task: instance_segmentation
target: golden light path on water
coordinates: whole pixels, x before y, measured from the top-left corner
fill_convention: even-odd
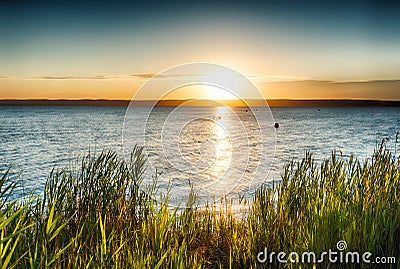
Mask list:
[[[223,116],[226,115],[230,109],[226,107],[216,107],[215,112],[217,118],[212,130],[213,134],[212,136],[214,140],[215,151],[215,155],[214,162],[211,168],[211,173],[217,178],[221,178],[226,172],[229,168],[231,164],[232,154],[232,142],[228,130],[229,125],[230,121]]]
[[[193,185],[197,188],[205,188],[217,182],[222,178],[231,166],[232,158],[232,144],[229,133],[230,121],[228,115],[233,112],[227,107],[215,107],[209,117],[196,119],[188,122],[181,130],[179,136],[179,150],[180,154],[185,161],[190,164],[192,168],[191,173],[191,178]]]

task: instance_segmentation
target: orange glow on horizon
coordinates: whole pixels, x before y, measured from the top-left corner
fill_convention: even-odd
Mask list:
[[[143,85],[144,81],[139,79],[47,79],[34,79],[0,78],[0,99],[67,99],[71,100],[88,99],[131,100],[139,88]],[[399,92],[400,80],[374,81],[343,82],[312,80],[284,81],[265,81],[253,80],[253,82],[262,93],[266,100],[275,99],[356,99],[379,100],[399,100]],[[143,100],[175,99],[173,100],[194,99],[217,100],[238,100],[238,98],[227,91],[214,86],[206,85],[191,85],[175,89],[165,96],[161,96],[158,89],[151,90],[143,96]],[[248,99],[257,99],[251,96],[246,96],[246,89],[239,93],[241,98]]]
[[[192,99],[215,100],[237,100],[238,98],[234,95],[226,90],[214,86],[208,85],[188,85],[173,90],[166,95],[161,98],[164,100],[170,99],[175,100]]]

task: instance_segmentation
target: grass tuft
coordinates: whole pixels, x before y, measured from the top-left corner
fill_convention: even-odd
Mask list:
[[[236,217],[226,200],[223,205],[209,205],[205,208],[196,208],[195,195],[191,196],[186,209],[179,211],[153,199],[157,194],[157,186],[143,186],[142,182],[146,161],[141,148],[135,146],[129,161],[120,160],[115,152],[104,152],[97,157],[89,155],[82,159],[81,167],[78,171],[53,170],[48,178],[43,195],[34,199],[23,199],[24,203],[8,200],[17,183],[10,182],[7,170],[0,177],[0,260],[2,268],[258,268],[272,264],[259,264],[256,258],[258,253],[266,248],[270,251],[301,252],[313,251],[317,254],[335,248],[338,241],[345,240],[348,245],[348,251],[370,252],[377,256],[400,257],[400,177],[399,158],[381,146],[370,159],[362,162],[352,157],[345,159],[333,154],[319,165],[308,152],[302,160],[289,162],[283,170],[281,182],[259,188],[250,202],[240,198],[240,203],[250,208],[243,218]],[[274,264],[276,267],[315,267],[315,264]],[[343,264],[330,264],[323,262],[317,268],[342,268]],[[359,268],[359,264],[345,266]]]

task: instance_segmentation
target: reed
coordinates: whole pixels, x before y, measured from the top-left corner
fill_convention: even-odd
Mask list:
[[[334,248],[339,240],[345,240],[350,251],[370,252],[377,256],[393,256],[398,260],[400,253],[400,177],[399,159],[382,145],[370,159],[361,162],[352,157],[344,159],[334,154],[321,163],[316,163],[308,152],[302,160],[289,162],[284,168],[281,181],[275,183],[271,186],[263,186],[256,191],[251,202],[240,199],[240,203],[249,207],[244,217],[237,217],[230,208],[228,201],[200,208],[196,206],[194,194],[185,210],[170,208],[154,199],[158,193],[156,185],[144,186],[142,181],[147,162],[141,148],[135,147],[129,161],[121,160],[115,152],[104,152],[98,156],[86,156],[82,160],[80,169],[73,171],[65,169],[51,171],[42,195],[12,202],[8,198],[19,182],[10,182],[7,170],[0,178],[0,260],[2,268],[253,268],[270,267],[271,264],[259,264],[256,255],[265,248],[271,251],[299,252],[312,251],[318,253]],[[363,267],[362,264],[325,264],[272,264],[276,267],[321,268]]]

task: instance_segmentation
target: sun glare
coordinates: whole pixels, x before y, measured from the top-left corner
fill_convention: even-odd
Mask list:
[[[201,85],[201,89],[204,93],[206,99],[215,100],[236,100],[237,98],[236,96],[227,90],[226,90],[216,87],[208,85]]]
[[[210,85],[206,85],[200,84],[202,85],[190,85],[179,88],[172,91],[162,98],[165,100],[170,99],[193,99],[214,100],[237,100],[238,98],[233,94],[227,90],[222,89],[218,87]]]

